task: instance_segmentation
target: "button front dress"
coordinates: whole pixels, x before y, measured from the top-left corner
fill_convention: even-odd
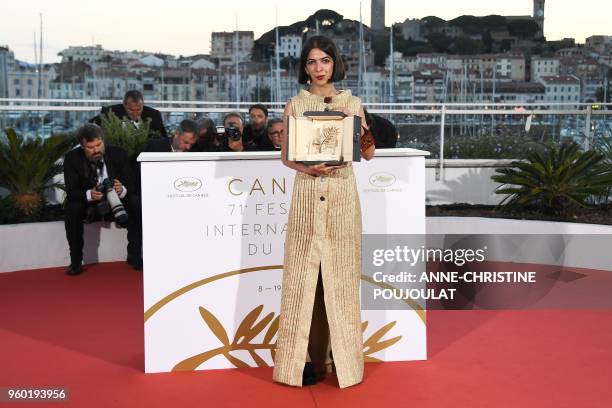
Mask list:
[[[332,176],[316,177],[300,172],[295,175],[285,246],[280,319],[273,377],[275,381],[295,386],[302,386],[302,374],[306,358],[315,292],[320,270],[324,289],[324,301],[328,322],[331,345],[339,386],[343,388],[362,382],[364,366],[359,289],[361,273],[361,211],[353,168],[349,166],[338,170]],[[362,102],[349,91],[342,91],[327,104],[322,97],[303,90],[291,100],[295,117],[309,111],[337,110],[345,107],[355,115],[359,114]]]

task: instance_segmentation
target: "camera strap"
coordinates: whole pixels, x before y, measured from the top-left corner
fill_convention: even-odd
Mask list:
[[[107,170],[105,170],[105,164],[102,158],[101,160],[94,162],[90,162],[90,164],[93,176],[96,185],[100,183],[103,179],[108,177],[106,173],[107,173]]]

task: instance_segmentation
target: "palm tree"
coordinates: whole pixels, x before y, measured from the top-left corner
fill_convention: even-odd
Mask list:
[[[26,138],[17,134],[14,130],[9,128],[5,130],[6,136],[0,139],[0,186],[9,190],[17,208],[27,216],[32,216],[39,212],[45,201],[43,194],[45,190],[55,188],[64,188],[63,184],[53,180],[55,176],[62,173],[62,159],[66,152],[74,146],[74,139],[68,134],[55,134],[45,139],[41,138]]]
[[[513,162],[510,167],[495,170],[498,174],[492,176],[492,180],[503,184],[497,188],[496,193],[507,195],[500,204],[501,208],[510,209],[534,208],[546,214],[565,215],[573,209],[589,207],[588,200],[590,196],[602,194],[612,185],[612,169],[605,162],[604,154],[594,151],[581,151],[578,144],[572,142],[559,145],[543,145],[543,149],[536,149],[527,153],[526,160]]]
[[[603,165],[612,171],[612,138],[602,137],[597,147],[597,151],[601,153],[604,157],[603,161]],[[594,198],[596,202],[605,204],[609,201],[612,194],[612,183],[605,190],[602,195]]]

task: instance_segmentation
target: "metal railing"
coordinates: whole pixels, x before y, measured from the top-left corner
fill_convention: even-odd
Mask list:
[[[369,112],[382,116],[394,123],[399,132],[398,147],[411,147],[429,151],[438,162],[437,179],[443,171],[446,159],[507,159],[520,158],[530,142],[557,142],[568,139],[575,140],[586,149],[591,149],[603,140],[612,140],[612,104],[570,103],[541,103],[380,103],[364,104]],[[31,99],[0,99],[0,124],[1,128],[12,127],[23,134],[44,137],[52,133],[72,131],[82,123],[97,114],[101,106],[122,102],[117,100]],[[183,119],[208,116],[218,124],[225,112],[236,111],[246,114],[252,102],[168,101],[145,101],[162,112],[167,127],[171,130]],[[265,103],[269,108],[270,116],[281,116],[285,103]]]

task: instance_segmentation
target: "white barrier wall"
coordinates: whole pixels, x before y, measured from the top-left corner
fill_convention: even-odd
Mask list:
[[[141,155],[142,169],[144,250],[145,360],[145,372],[152,372],[271,365],[280,303],[284,238],[294,172],[281,164],[277,154],[245,153],[241,155],[181,154],[149,153]],[[364,234],[407,233],[421,234],[425,232],[425,179],[424,152],[407,149],[379,155],[373,161],[354,164],[362,208]],[[426,331],[424,310],[387,311],[363,310],[366,359],[388,361],[426,359]],[[375,345],[393,338],[398,339],[387,347]],[[372,337],[377,331],[383,335]]]
[[[464,204],[496,205],[506,196],[495,194],[495,190],[500,184],[492,181],[491,176],[495,174],[495,168],[489,167],[474,167],[470,168],[462,167],[449,167],[444,169],[440,178],[436,181],[437,168],[431,167],[427,167],[426,172],[426,205],[442,205],[463,203]]]
[[[19,224],[0,225],[0,273],[24,270],[68,266],[70,262],[68,245],[65,234],[64,221],[28,223]],[[127,241],[126,230],[118,228],[112,223],[98,222],[84,225],[84,244],[83,260],[85,264],[102,262],[125,261]]]
[[[24,270],[67,266],[69,261],[67,243],[65,239],[63,222],[43,222],[6,225],[0,225],[0,273]],[[603,234],[612,235],[612,226],[561,222],[464,217],[427,217],[426,222],[427,234]],[[113,224],[103,223],[85,225],[85,248],[84,259],[85,263],[124,261],[126,256],[126,229],[118,229]],[[563,266],[608,270],[612,264],[604,255],[609,256],[610,252],[602,252],[598,247],[591,247],[581,251],[581,260],[569,264],[566,258]],[[530,262],[543,264],[544,258],[534,258]]]

